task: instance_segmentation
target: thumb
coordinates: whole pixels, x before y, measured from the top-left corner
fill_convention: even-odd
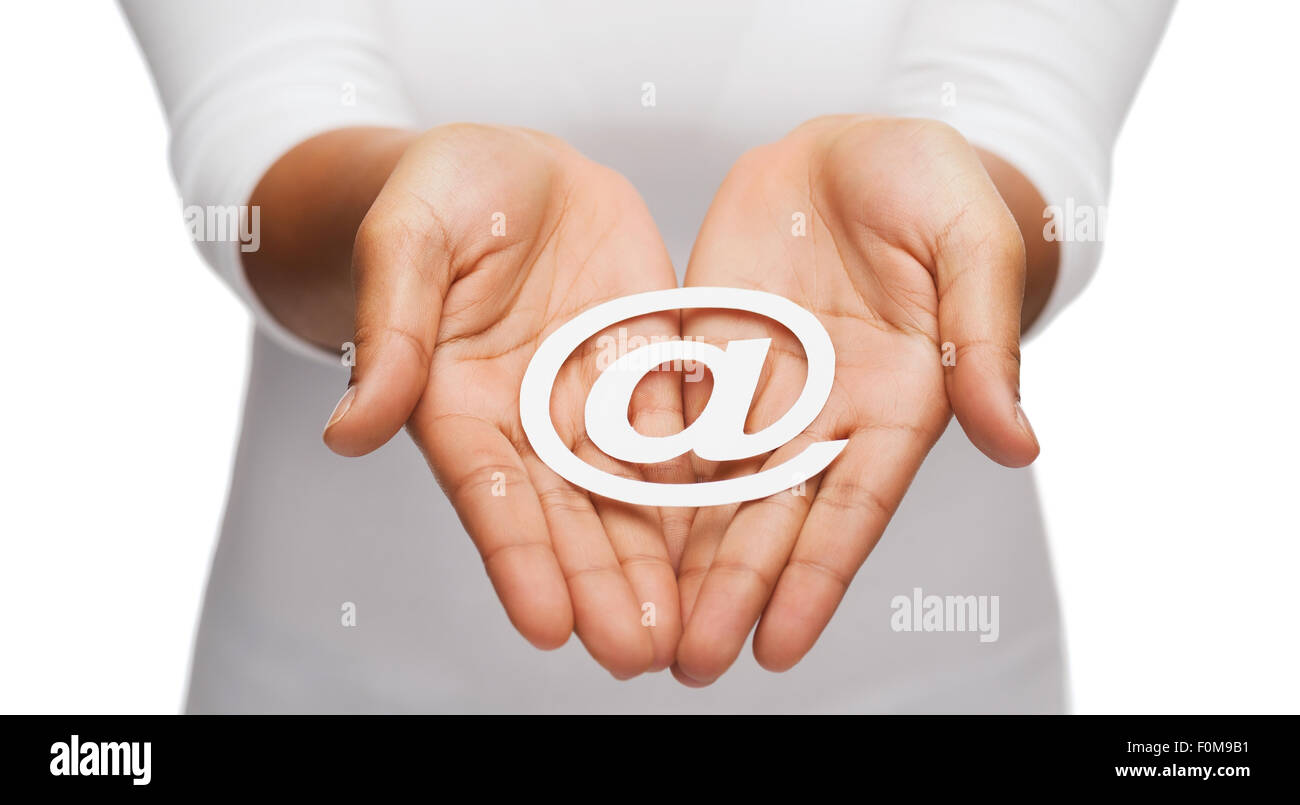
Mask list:
[[[1021,308],[1023,298],[1026,259],[1024,243],[1014,219],[989,180],[987,189],[956,213],[934,243],[936,278],[939,300],[939,321],[946,386],[951,408],[971,442],[996,463],[1014,467],[1026,466],[1036,458],[1040,448],[1019,401]]]
[[[423,211],[392,202],[382,193],[358,229],[353,252],[353,271],[356,302],[355,330],[356,360],[348,387],[326,425],[323,437],[328,448],[344,456],[360,456],[383,445],[404,426],[422,395],[428,379],[444,297],[450,281],[448,249],[439,226]]]

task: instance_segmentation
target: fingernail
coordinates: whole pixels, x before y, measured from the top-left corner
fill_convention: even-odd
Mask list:
[[[339,421],[346,415],[352,404],[356,394],[356,387],[352,384],[344,393],[336,405],[324,429],[327,430]]]
[[[1019,401],[1015,402],[1015,418],[1023,432],[1033,441],[1036,446],[1039,444],[1035,433]]]

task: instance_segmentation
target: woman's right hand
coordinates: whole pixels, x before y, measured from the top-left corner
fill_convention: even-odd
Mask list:
[[[629,182],[553,137],[522,129],[458,124],[435,128],[409,141],[357,230],[351,260],[355,300],[355,365],[349,386],[324,431],[325,442],[337,453],[356,457],[380,447],[406,425],[481,553],[486,570],[514,626],[538,648],[558,648],[574,630],[595,659],[618,678],[664,668],[672,662],[681,628],[674,566],[690,524],[687,511],[650,509],[595,498],[556,475],[531,452],[517,409],[522,376],[541,339],[575,314],[607,299],[677,285],[670,259],[645,205]],[[558,431],[579,457],[607,471],[662,481],[693,481],[686,459],[649,469],[608,459],[585,440],[582,409],[597,368],[597,351],[584,347],[567,360],[554,387],[551,412]],[[632,423],[642,433],[665,436],[683,428],[679,374],[655,371],[633,397]],[[627,321],[628,336],[676,336],[680,330],[676,312]],[[653,627],[642,626],[644,603],[654,604]]]

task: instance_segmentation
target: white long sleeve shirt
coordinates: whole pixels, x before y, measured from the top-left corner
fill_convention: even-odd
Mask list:
[[[519,125],[550,132],[627,176],[644,196],[680,273],[714,191],[737,156],[820,114],[855,112],[940,118],[1018,167],[1052,206],[1099,210],[1106,200],[1111,147],[1173,4],[1170,0],[1010,0],[833,2],[473,3],[122,0],[152,70],[172,129],[171,163],[185,203],[205,208],[244,204],[264,171],[293,144],[332,128],[362,124],[425,128],[457,120]],[[1066,707],[1059,615],[1032,475],[992,465],[953,427],[939,442],[818,645],[796,669],[778,676],[761,670],[747,654],[712,688],[689,691],[664,673],[616,683],[573,640],[558,652],[539,653],[514,633],[453,510],[404,435],[365,459],[336,458],[320,442],[320,429],[348,376],[338,357],[302,342],[266,313],[244,277],[238,242],[207,242],[203,256],[253,310],[257,327],[242,434],[195,650],[188,708],[194,711],[1054,711]],[[900,629],[902,601],[931,597],[997,596],[998,634]],[[1041,329],[1080,292],[1100,259],[1098,240],[1063,241],[1061,267]]]

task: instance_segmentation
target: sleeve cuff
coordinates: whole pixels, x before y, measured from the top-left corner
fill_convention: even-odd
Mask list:
[[[240,207],[246,205],[257,183],[278,158],[299,143],[330,130],[354,126],[416,127],[415,120],[396,80],[378,70],[383,61],[367,51],[367,41],[348,41],[348,35],[340,32],[336,46],[321,50],[319,37],[253,45],[237,56],[243,72],[258,76],[254,80],[209,87],[179,105],[173,116],[172,162],[185,205]],[[252,312],[255,325],[291,353],[339,367],[339,353],[324,349],[292,333],[272,316],[254,292],[245,275],[239,237],[197,240],[201,255]],[[301,58],[294,58],[294,46],[301,47]],[[321,52],[331,56],[322,64]]]

